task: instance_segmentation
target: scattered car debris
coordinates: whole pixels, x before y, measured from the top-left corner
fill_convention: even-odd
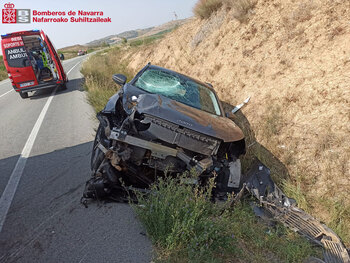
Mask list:
[[[174,177],[184,172],[193,170],[198,176],[196,180],[190,183],[204,185],[211,178],[216,177],[216,186],[213,192],[213,200],[226,200],[228,194],[235,193],[233,203],[243,197],[244,192],[248,192],[257,199],[264,213],[325,248],[325,262],[350,262],[348,253],[338,236],[325,226],[297,207],[295,200],[289,198],[279,189],[270,176],[270,170],[261,163],[257,161],[244,177],[241,172],[240,156],[245,154],[246,148],[243,132],[226,114],[212,86],[170,70],[148,64],[127,84],[125,76],[118,74],[113,76],[113,80],[122,87],[108,102],[106,106],[97,116],[100,123],[96,133],[91,159],[92,177],[86,184],[82,202],[86,207],[88,199],[111,199],[117,201],[127,201],[135,190],[147,192],[147,188],[160,176],[169,175]],[[249,102],[250,97],[234,108],[233,113],[236,112]]]
[[[311,241],[324,248],[324,262],[329,263],[350,263],[350,258],[349,253],[339,237],[329,228],[311,216],[301,209],[297,207],[297,203],[292,199],[287,197],[273,181],[270,175],[270,170],[261,163],[258,160],[252,167],[250,171],[247,173],[247,177],[244,183],[244,188],[259,201],[259,203],[264,210],[274,219],[296,232],[304,236]]]

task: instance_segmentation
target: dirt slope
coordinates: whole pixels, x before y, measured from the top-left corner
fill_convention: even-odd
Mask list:
[[[350,193],[350,87],[350,2],[337,0],[301,1],[276,1],[259,0],[254,9],[250,11],[246,21],[242,23],[235,19],[232,11],[221,10],[206,20],[192,19],[158,43],[127,56],[131,61],[129,66],[136,71],[148,62],[173,69],[213,84],[222,100],[233,105],[242,102],[247,96],[252,95],[251,103],[242,111],[249,122],[258,142],[265,147],[287,167],[290,177],[287,184],[291,194],[296,198],[303,207],[335,229],[349,245],[350,201],[348,197]]]
[[[185,23],[187,19],[178,19],[180,20],[175,20],[153,27],[148,27],[150,28],[132,30],[123,32],[115,35],[111,35],[106,37],[89,42],[85,45],[91,46],[102,45],[100,44],[107,43],[111,45],[112,45],[122,41],[123,38],[130,39],[135,39],[148,37],[153,35],[158,34],[164,31],[169,31],[176,27]]]
[[[59,49],[60,52],[75,52],[79,50],[86,50],[87,48],[87,46],[77,44],[77,45],[70,46]]]

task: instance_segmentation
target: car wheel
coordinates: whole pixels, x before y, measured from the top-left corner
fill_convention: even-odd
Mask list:
[[[26,92],[19,92],[20,95],[22,99],[24,99],[28,98],[28,93]]]
[[[103,126],[100,124],[97,130],[93,146],[91,157],[91,171],[92,171],[94,175],[95,173],[101,164],[104,159],[105,155],[97,146],[97,145],[100,141],[105,147],[109,147],[106,142],[107,139],[104,132]]]

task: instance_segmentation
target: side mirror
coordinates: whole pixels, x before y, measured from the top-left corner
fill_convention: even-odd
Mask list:
[[[115,82],[119,85],[122,86],[126,83],[127,79],[128,78],[124,75],[120,74],[114,74],[112,78],[114,82]]]
[[[210,83],[206,82],[205,84],[206,84],[212,88],[213,88],[213,85]]]

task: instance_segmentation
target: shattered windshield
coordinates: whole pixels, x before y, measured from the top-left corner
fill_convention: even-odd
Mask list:
[[[155,69],[148,69],[139,77],[135,83],[135,86],[151,93],[159,94],[182,103],[195,108],[214,114],[219,115],[221,114],[219,105],[215,95],[211,90],[197,82],[186,77]]]

